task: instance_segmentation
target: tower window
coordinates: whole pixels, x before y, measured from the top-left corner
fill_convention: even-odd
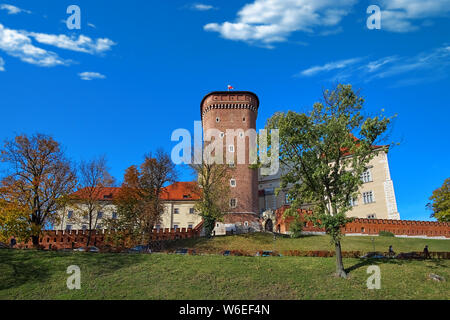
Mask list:
[[[234,145],[229,145],[229,152],[232,152],[233,154],[234,150]]]
[[[246,118],[244,116],[242,121],[245,122],[246,120]]]
[[[234,179],[230,179],[230,186],[232,187],[236,187],[236,180]]]
[[[220,122],[220,118],[218,117],[216,117],[216,122]]]
[[[232,198],[231,200],[230,198],[230,207],[232,208],[236,208],[237,204],[237,200],[236,198]]]
[[[244,133],[242,132],[240,132],[239,135],[240,138],[243,138],[244,137]]]
[[[220,132],[220,138],[223,138],[224,136],[224,132]]]

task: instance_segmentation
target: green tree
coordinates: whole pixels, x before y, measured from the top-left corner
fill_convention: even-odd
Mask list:
[[[280,145],[280,157],[281,165],[287,169],[281,180],[281,188],[287,188],[289,195],[293,200],[290,208],[286,211],[286,215],[298,216],[298,209],[305,204],[311,205],[313,209],[313,214],[306,217],[317,226],[325,229],[326,233],[330,235],[336,251],[336,276],[347,277],[343,264],[341,249],[341,228],[352,219],[346,218],[346,214],[351,208],[350,199],[356,195],[362,183],[360,176],[365,171],[370,160],[380,151],[386,151],[387,147],[374,147],[374,143],[379,141],[388,128],[392,118],[382,116],[366,117],[362,114],[364,99],[352,90],[352,86],[339,84],[335,89],[323,91],[323,101],[315,103],[311,112],[305,114],[292,111],[285,113],[276,113],[269,119],[266,125],[266,129],[279,129]]]
[[[290,233],[291,231],[290,237],[293,238],[300,238],[302,234],[303,226],[304,222],[302,221],[300,217],[296,217],[295,220],[290,223],[289,228]]]
[[[444,182],[442,186],[433,191],[432,195],[429,199],[431,202],[427,204],[427,207],[431,209],[433,212],[430,217],[436,218],[439,222],[450,222],[450,178],[447,178]]]
[[[229,199],[230,189],[228,181],[229,181],[231,168],[227,165],[214,163],[205,160],[200,164],[192,164],[191,167],[198,176],[197,184],[193,186],[193,193],[200,195],[200,200],[197,201],[194,208],[203,219],[204,227],[206,236],[210,237],[215,226],[216,221],[223,221],[223,218],[229,208]]]

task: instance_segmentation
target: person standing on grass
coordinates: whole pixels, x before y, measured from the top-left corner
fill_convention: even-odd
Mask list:
[[[11,249],[14,248],[14,247],[16,244],[17,243],[15,237],[13,236],[10,241],[10,247]]]
[[[389,246],[388,255],[390,256],[394,256],[395,254],[395,252],[393,250],[392,245]]]
[[[431,257],[428,249],[428,245],[426,245],[423,251],[425,258],[426,259],[430,259]]]

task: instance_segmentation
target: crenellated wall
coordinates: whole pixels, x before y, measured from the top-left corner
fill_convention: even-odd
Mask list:
[[[88,237],[89,231],[85,230],[72,230],[68,231],[58,230],[46,230],[40,238],[39,241],[40,247],[47,250],[74,249],[86,246]],[[150,241],[171,240],[199,237],[203,223],[201,223],[192,229],[181,228],[175,229],[164,228],[158,230],[154,229],[150,236]],[[90,246],[102,247],[106,245],[112,245],[107,239],[108,233],[114,233],[114,231],[94,230],[92,232]],[[18,243],[16,247],[24,249],[33,247],[31,240],[25,243]]]
[[[403,220],[376,219],[358,218],[354,218],[354,220],[346,225],[342,230],[343,233],[349,235],[359,235],[378,235],[380,231],[387,231],[392,233],[397,236],[422,237],[441,237],[450,238],[450,223],[427,221]],[[276,211],[277,220],[275,226],[275,230],[284,233],[289,232],[289,224],[295,219],[291,217],[284,218],[283,215],[288,206],[284,206]],[[312,222],[307,222],[303,230],[306,232],[324,232],[324,230],[313,226]],[[310,211],[304,210],[299,210],[300,215],[302,216],[310,213]]]

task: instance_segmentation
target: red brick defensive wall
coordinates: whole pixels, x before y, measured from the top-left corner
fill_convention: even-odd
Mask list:
[[[342,230],[343,233],[347,235],[378,235],[380,231],[387,231],[392,233],[397,236],[422,237],[450,238],[450,223],[446,222],[419,221],[409,220],[368,219],[365,218],[355,218],[352,222],[348,223]],[[283,217],[284,211],[289,207],[285,206],[276,211],[276,216],[277,220],[274,229],[282,233],[289,231],[289,226],[295,218],[291,217]],[[313,226],[312,222],[306,222],[303,231],[308,232],[324,232],[324,230]],[[299,210],[300,215],[303,216],[311,213],[309,210]]]
[[[40,248],[48,250],[74,249],[86,246],[88,237],[89,231],[85,230],[68,230],[64,231],[60,230],[45,230],[39,240]],[[202,222],[193,229],[180,228],[174,229],[169,229],[167,228],[158,230],[154,229],[150,236],[150,241],[157,241],[183,239],[199,237],[202,227]],[[101,248],[107,245],[112,245],[111,241],[108,241],[108,235],[113,235],[115,231],[99,230],[93,230],[91,236],[90,246],[95,246]],[[34,247],[30,239],[28,242],[16,244],[18,248],[25,249]]]

